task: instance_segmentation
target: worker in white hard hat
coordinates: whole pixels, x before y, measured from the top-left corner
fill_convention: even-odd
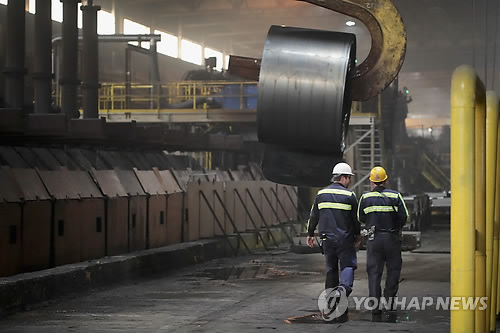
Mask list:
[[[309,247],[313,247],[315,239],[314,234],[317,226],[321,238],[323,251],[326,263],[326,276],[325,289],[343,287],[347,297],[352,292],[354,277],[354,272],[357,267],[356,247],[359,247],[360,239],[360,226],[357,219],[357,201],[355,193],[347,188],[353,175],[351,167],[346,163],[337,163],[333,169],[332,174],[332,184],[317,193],[310,215],[307,226],[308,235],[307,240]],[[347,320],[345,312],[342,319]],[[340,265],[340,277],[339,274],[339,263]]]

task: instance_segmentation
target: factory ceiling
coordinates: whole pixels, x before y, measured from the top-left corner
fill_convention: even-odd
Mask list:
[[[497,0],[392,0],[400,11],[407,28],[408,40],[407,56],[400,77],[400,86],[407,86],[413,98],[410,108],[410,117],[449,117],[449,95],[451,75],[454,69],[462,64],[475,65],[480,76],[489,89],[498,89],[499,78],[493,75],[496,63],[497,16],[500,5]],[[110,11],[114,6],[124,16],[149,26],[176,34],[230,54],[252,57],[261,57],[268,29],[272,25],[282,25],[356,33],[358,42],[358,59],[363,59],[369,51],[371,39],[365,27],[359,22],[353,27],[346,26],[347,17],[304,2],[292,0],[101,0],[97,2]]]

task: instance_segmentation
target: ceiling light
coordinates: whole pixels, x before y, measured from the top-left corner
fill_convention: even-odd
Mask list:
[[[357,24],[353,21],[347,21],[345,24],[350,27],[354,26]]]

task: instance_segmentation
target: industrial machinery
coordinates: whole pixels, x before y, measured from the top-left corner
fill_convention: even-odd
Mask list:
[[[54,52],[64,54],[56,72],[59,83],[61,112],[52,112],[53,87],[51,59],[53,42],[48,2],[38,8],[36,16],[25,22],[25,5],[18,1],[9,2],[6,13],[7,20],[0,22],[1,31],[5,33],[4,81],[6,87],[0,115],[0,135],[2,139],[0,150],[0,176],[4,184],[1,209],[8,218],[1,220],[0,227],[7,231],[0,240],[0,267],[10,267],[0,275],[9,275],[112,254],[117,254],[218,235],[222,232],[258,230],[263,226],[296,220],[301,195],[296,188],[266,183],[256,187],[263,177],[252,179],[243,173],[231,172],[229,178],[222,167],[218,171],[224,181],[249,181],[240,199],[234,188],[211,183],[206,202],[215,202],[224,197],[219,187],[225,188],[232,202],[227,202],[227,207],[241,206],[234,219],[251,221],[250,225],[223,226],[219,206],[212,214],[205,201],[186,207],[192,200],[180,198],[191,195],[199,199],[200,187],[188,190],[187,183],[195,178],[186,165],[179,165],[181,158],[162,151],[192,151],[206,155],[206,169],[214,169],[212,154],[220,153],[219,159],[241,165],[250,161],[236,154],[242,147],[242,137],[254,134],[245,128],[236,133],[234,124],[225,126],[232,129],[223,134],[213,131],[199,132],[201,120],[188,119],[184,122],[198,125],[182,128],[179,121],[161,119],[160,106],[151,102],[161,90],[154,51],[157,36],[149,35],[150,53],[131,51],[134,47],[127,47],[127,61],[133,56],[149,57],[152,90],[147,90],[147,101],[129,99],[135,72],[128,65],[125,84],[103,85],[100,92],[107,90],[122,99],[99,100],[99,86],[97,50],[99,40],[94,29],[99,8],[89,0],[84,7],[82,70],[86,72],[81,85],[78,79],[78,35],[75,0],[64,2],[65,20],[59,27],[63,37]],[[255,123],[255,109],[258,93],[258,129],[260,140],[267,145],[263,165],[266,178],[279,183],[298,185],[321,185],[328,181],[331,165],[342,158],[352,100],[362,100],[376,95],[393,80],[401,66],[406,44],[404,27],[395,8],[389,0],[306,1],[356,17],[372,31],[372,49],[366,61],[355,68],[355,36],[333,32],[281,27],[271,27],[262,61],[257,59],[231,58],[230,67],[234,75],[257,81],[260,73],[259,92],[255,83],[217,82],[218,86],[175,85],[191,93],[184,100],[195,100],[199,88],[211,98],[219,98],[211,91],[222,90],[222,109],[231,109],[242,117],[238,124]],[[99,103],[109,103],[112,115],[117,103],[146,105],[156,112],[157,122],[110,121],[110,117],[99,118]],[[26,64],[24,45],[33,46],[37,57],[33,67],[33,98],[24,95]],[[320,63],[314,54],[300,53],[305,48],[339,56]],[[21,256],[36,252],[45,254],[38,262],[28,262]],[[26,26],[35,29],[34,44],[26,41]],[[220,113],[220,118],[205,120],[223,126],[225,114]],[[83,234],[75,233],[81,224],[90,227]],[[131,36],[120,35],[108,38],[128,41]],[[286,66],[300,70],[295,76],[285,70]],[[209,216],[208,221],[194,220],[198,216]],[[90,247],[79,244],[94,244],[95,252],[88,252]],[[83,104],[83,120],[76,115]],[[79,104],[78,86],[82,89],[82,102]],[[244,92],[236,98],[232,88]],[[309,100],[314,101],[314,108],[309,111]],[[30,242],[30,237],[39,238],[39,243]],[[280,76],[273,72],[273,68],[283,72]],[[261,153],[258,146],[253,157]],[[273,85],[274,80],[281,80],[279,85]],[[332,69],[331,75],[322,65]],[[199,108],[193,104],[193,114]],[[272,50],[293,51],[277,53]],[[165,103],[176,104],[176,99]]]
[[[357,18],[367,26],[372,36],[372,47],[365,61],[354,68],[355,52],[355,35],[276,26],[270,28],[262,60],[231,56],[229,67],[230,73],[251,79],[259,79],[258,124],[258,140],[266,144],[262,165],[263,172],[267,179],[280,183],[303,186],[325,186],[329,180],[329,167],[342,159],[345,146],[344,141],[346,137],[352,100],[362,101],[377,95],[391,83],[398,74],[404,59],[406,48],[406,32],[398,11],[391,0],[303,0],[310,3]]]

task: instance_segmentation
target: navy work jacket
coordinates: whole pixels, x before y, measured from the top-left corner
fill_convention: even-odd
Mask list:
[[[374,226],[375,228],[375,232],[399,232],[407,221],[408,213],[404,200],[399,192],[387,189],[382,186],[378,186],[371,192],[369,192],[362,195],[359,201],[358,210],[358,218],[361,223],[365,224],[365,228],[369,229]]]
[[[339,183],[334,183],[329,186],[319,191],[316,196],[315,201],[311,210],[307,226],[308,236],[314,236],[314,232],[317,226],[320,234],[325,234],[327,238],[340,243],[346,240],[353,240],[355,235],[359,235],[360,231],[360,226],[356,218],[357,201],[355,193],[349,190]]]

